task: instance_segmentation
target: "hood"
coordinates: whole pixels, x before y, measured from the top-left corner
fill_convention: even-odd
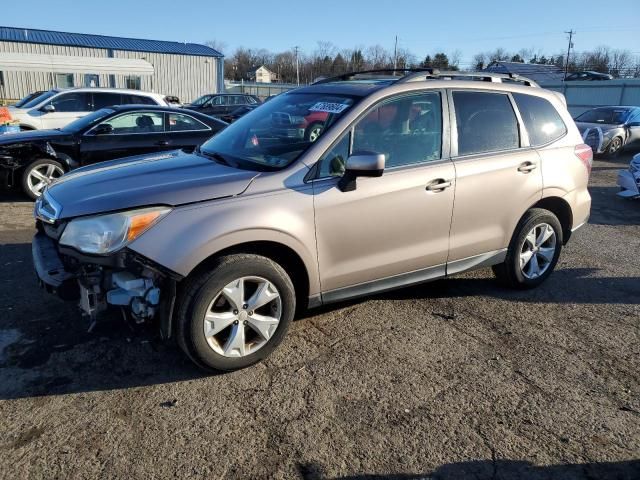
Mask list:
[[[166,153],[141,156],[112,161],[78,169],[62,177],[48,188],[48,193],[60,206],[59,219],[153,205],[167,205],[172,206],[238,195],[245,191],[258,172],[238,169],[217,163],[213,160],[194,154],[188,154],[182,151],[175,151]]]
[[[587,129],[594,128],[600,128],[604,134],[604,132],[624,127],[621,123],[620,125],[614,124],[592,123],[582,122],[576,121],[576,125],[581,133],[584,133]]]
[[[69,135],[69,133],[61,130],[31,130],[29,131],[23,131],[23,132],[0,135],[0,145],[6,145],[34,141],[49,141],[47,140],[58,138]]]

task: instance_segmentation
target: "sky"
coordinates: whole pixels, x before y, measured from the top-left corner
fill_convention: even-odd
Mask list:
[[[628,50],[640,57],[640,0],[619,0],[609,3],[599,0],[537,0],[533,1],[473,0],[405,0],[381,1],[345,0],[293,1],[285,0],[253,1],[177,0],[85,2],[65,0],[3,0],[0,9],[0,25],[198,43],[215,40],[226,45],[226,55],[239,46],[267,49],[276,52],[299,46],[304,53],[310,54],[316,49],[318,41],[330,41],[341,49],[379,44],[392,51],[396,34],[400,47],[408,49],[419,58],[439,51],[452,52],[459,49],[463,63],[470,63],[474,54],[502,47],[511,52],[524,48],[532,48],[550,56],[567,50],[567,30],[575,30],[574,45],[577,51],[587,50],[602,45]]]

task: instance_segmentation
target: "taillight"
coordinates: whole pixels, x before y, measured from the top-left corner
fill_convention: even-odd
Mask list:
[[[592,166],[593,158],[593,152],[590,146],[585,144],[580,144],[575,147],[574,152],[577,157],[582,161],[586,168],[589,174],[590,174]]]

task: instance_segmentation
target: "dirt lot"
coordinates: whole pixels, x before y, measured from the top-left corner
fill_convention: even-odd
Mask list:
[[[282,346],[267,362],[238,373],[205,377],[174,348],[157,342],[149,331],[132,331],[116,317],[89,334],[76,309],[38,290],[30,261],[31,204],[12,194],[0,199],[0,478],[385,478],[639,479],[640,470],[640,203],[616,198],[615,173],[630,161],[628,155],[614,162],[596,161],[592,177],[593,206],[591,224],[577,235],[564,251],[556,272],[540,289],[516,293],[496,286],[489,269],[318,311],[296,321]]]

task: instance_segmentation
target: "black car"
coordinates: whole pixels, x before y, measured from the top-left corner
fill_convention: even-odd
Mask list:
[[[45,186],[69,170],[82,166],[116,158],[177,149],[193,149],[224,128],[227,124],[217,119],[195,112],[177,108],[143,105],[125,105],[100,109],[69,124],[62,129],[30,131],[4,135],[0,135],[0,185],[7,187],[19,185],[30,198],[37,198]]]
[[[192,103],[183,107],[197,111],[201,113],[213,116],[220,116],[228,114],[242,106],[253,105],[259,105],[261,102],[259,98],[253,95],[243,94],[213,94],[203,96]]]
[[[612,80],[613,76],[609,74],[591,71],[582,71],[569,74],[565,79],[567,81],[591,81]]]

